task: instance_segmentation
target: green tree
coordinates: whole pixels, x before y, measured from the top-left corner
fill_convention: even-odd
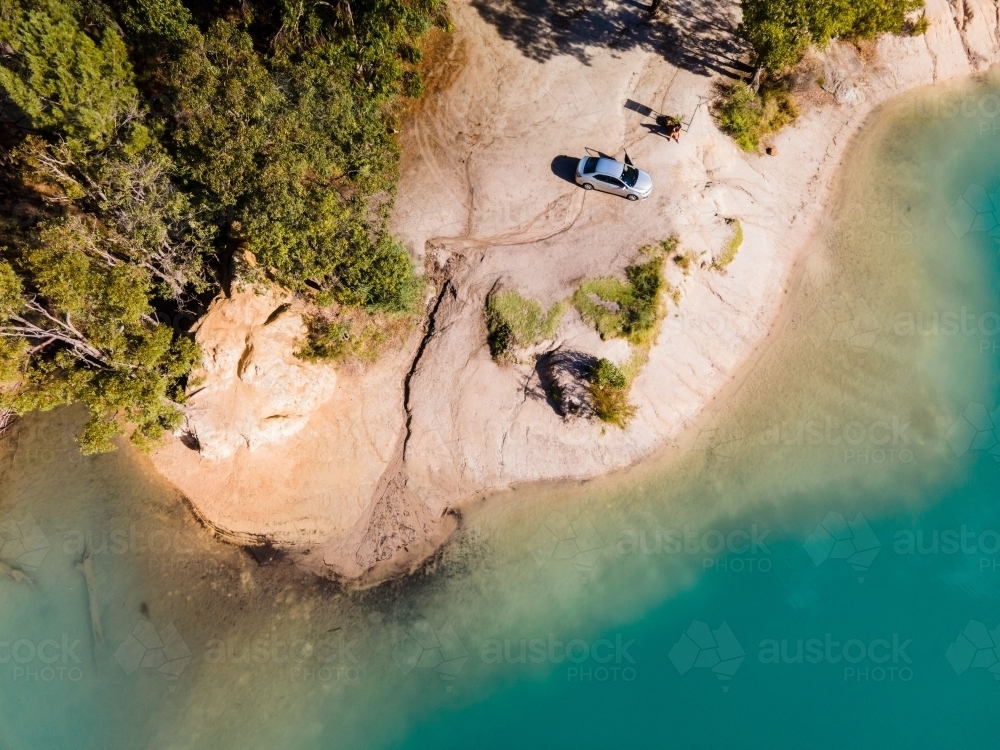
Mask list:
[[[906,15],[924,6],[922,0],[858,0],[850,2],[846,0],[741,0],[743,18],[738,30],[752,47],[756,64],[772,74],[778,74],[797,63],[811,43],[823,48],[835,37],[870,39],[881,33],[900,33],[905,30]]]
[[[352,309],[371,320],[398,319],[391,311],[414,309],[420,287],[406,250],[386,232],[400,151],[394,134],[404,98],[421,93],[419,38],[434,23],[445,25],[442,0],[227,0],[205,5],[173,0],[0,0],[0,89],[29,117],[34,132],[0,133],[0,195],[30,204],[36,221],[27,226],[0,217],[0,410],[28,411],[82,400],[92,416],[80,440],[87,451],[108,449],[114,435],[127,430],[142,445],[177,423],[186,377],[198,354],[191,341],[160,322],[162,313],[200,310],[224,280],[285,286]]]
[[[40,0],[28,7],[8,6],[0,16],[0,39],[10,46],[14,54],[10,65],[0,66],[0,85],[29,117],[36,128],[59,131],[75,153],[106,147],[121,127],[136,114],[138,92],[135,87],[127,51],[121,36],[109,27],[96,42],[81,30],[69,4],[53,0]]]
[[[156,321],[153,304],[158,298],[180,303],[207,286],[201,261],[210,244],[211,230],[196,218],[190,203],[171,181],[172,162],[146,126],[123,40],[113,28],[104,28],[97,43],[81,29],[70,5],[46,1],[4,9],[0,31],[14,53],[0,69],[0,84],[41,133],[23,138],[6,165],[22,196],[39,204],[40,223],[23,228],[8,220],[0,229],[0,393],[0,410],[29,411],[82,400],[90,408],[91,418],[80,438],[84,451],[108,450],[113,436],[129,424],[134,441],[147,444],[181,417],[173,403],[182,396],[179,384],[196,357],[194,344]]]

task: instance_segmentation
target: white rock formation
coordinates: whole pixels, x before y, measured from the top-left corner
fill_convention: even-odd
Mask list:
[[[252,451],[269,444],[284,440],[300,431],[317,408],[331,397],[336,386],[336,372],[332,366],[306,362],[294,356],[306,333],[300,306],[294,303],[290,295],[277,289],[259,295],[252,290],[235,293],[231,298],[220,297],[212,303],[207,313],[195,326],[195,339],[202,349],[202,365],[192,373],[189,401],[183,430],[196,440],[202,457],[220,460],[230,456],[241,446]]]

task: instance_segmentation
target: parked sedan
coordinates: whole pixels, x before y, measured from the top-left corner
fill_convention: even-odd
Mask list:
[[[609,158],[588,156],[580,159],[576,172],[576,182],[586,190],[597,190],[623,196],[632,201],[649,198],[652,187],[652,181],[649,174],[633,166]]]

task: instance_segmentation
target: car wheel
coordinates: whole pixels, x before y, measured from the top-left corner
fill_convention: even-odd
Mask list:
[[[638,196],[634,194],[628,194],[627,199],[631,201],[636,201],[638,200]]]
[[[583,183],[582,187],[583,187],[584,190],[593,190],[594,186],[591,184],[587,183]]]

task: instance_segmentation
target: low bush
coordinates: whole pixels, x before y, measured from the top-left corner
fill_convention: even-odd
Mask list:
[[[514,350],[518,348],[526,348],[554,336],[565,308],[565,303],[557,303],[545,313],[538,302],[524,297],[514,290],[498,290],[487,296],[485,311],[489,345],[492,357],[497,361],[514,360]]]
[[[726,219],[727,224],[733,228],[733,235],[727,243],[722,253],[712,263],[712,268],[717,271],[724,271],[735,258],[743,242],[744,236],[741,224],[737,219]]]
[[[337,363],[355,362],[363,364],[372,364],[388,347],[400,345],[418,318],[412,313],[369,313],[353,308],[343,307],[338,309],[322,310],[306,318],[307,336],[296,356],[307,361],[321,361]]]
[[[603,339],[621,337],[638,346],[649,346],[655,338],[659,321],[662,317],[661,293],[666,286],[662,276],[664,258],[674,253],[677,247],[677,239],[672,237],[656,245],[643,248],[643,253],[651,257],[646,262],[626,267],[626,281],[613,277],[605,277],[588,280],[582,283],[573,297],[573,303],[585,320],[596,328]]]
[[[721,130],[732,137],[743,150],[750,152],[757,151],[763,138],[792,123],[798,117],[798,110],[790,92],[782,85],[762,86],[758,92],[745,82],[740,81],[724,89],[720,100],[715,107],[715,113]]]
[[[573,302],[583,318],[597,329],[602,339],[625,338],[635,345],[645,343],[655,328],[658,318],[659,292],[662,287],[661,271],[663,262],[662,258],[656,258],[642,264],[626,268],[628,282],[612,277],[598,278],[583,282],[574,295]]]
[[[597,417],[603,421],[625,429],[638,410],[628,399],[628,380],[620,368],[606,358],[601,358],[594,366],[590,374],[590,391],[591,402]]]

